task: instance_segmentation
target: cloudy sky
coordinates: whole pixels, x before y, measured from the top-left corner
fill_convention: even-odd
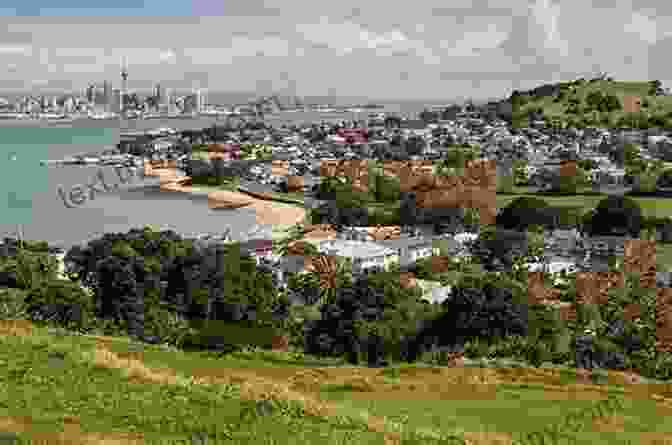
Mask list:
[[[83,89],[89,81],[112,80],[118,87],[120,60],[126,55],[129,67],[129,88],[142,91],[159,81],[172,88],[202,88],[211,91],[256,91],[260,94],[278,93],[305,96],[357,96],[375,99],[435,99],[503,97],[513,90],[605,71],[617,79],[659,79],[668,87],[672,41],[672,3],[657,1],[561,0],[510,1],[423,0],[412,2],[367,1],[249,0],[3,0],[0,4],[0,80],[0,90],[24,90]]]

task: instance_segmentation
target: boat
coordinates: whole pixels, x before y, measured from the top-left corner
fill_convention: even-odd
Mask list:
[[[89,114],[89,118],[92,119],[98,120],[107,119],[113,119],[118,117],[115,113],[107,112],[95,112]]]

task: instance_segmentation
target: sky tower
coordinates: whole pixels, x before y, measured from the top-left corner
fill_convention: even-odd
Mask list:
[[[128,76],[126,55],[122,59],[121,76],[122,82],[120,96],[120,109],[123,113],[124,109],[124,100],[127,93],[127,80]]]

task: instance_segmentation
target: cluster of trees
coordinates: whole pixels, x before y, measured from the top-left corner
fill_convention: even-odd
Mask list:
[[[634,200],[625,196],[614,195],[603,198],[593,210],[580,217],[578,209],[573,208],[551,207],[544,199],[533,197],[523,197],[517,198],[510,202],[497,216],[496,225],[505,229],[523,232],[534,226],[542,226],[551,229],[561,226],[576,226],[589,235],[605,235],[628,234],[634,237],[639,237],[644,219],[639,204]]]
[[[593,91],[588,93],[585,100],[587,106],[586,111],[589,112],[595,110],[606,113],[619,110],[621,109],[621,104],[617,96],[610,94],[606,94],[599,91]]]
[[[642,226],[642,210],[638,203],[632,199],[624,196],[615,195],[605,198],[599,202],[594,210],[586,214],[583,222],[584,226],[584,231],[591,236],[597,236],[626,234],[634,238],[639,238],[640,233]]]
[[[225,335],[233,328],[231,322],[244,322],[251,328],[277,328],[286,320],[288,303],[277,292],[277,284],[270,268],[258,267],[250,255],[242,254],[237,244],[218,247],[183,239],[172,231],[157,232],[147,228],[131,230],[127,233],[109,233],[83,246],[75,246],[65,255],[65,265],[70,281],[56,279],[53,272],[41,273],[33,268],[32,273],[43,278],[29,286],[19,278],[15,285],[25,290],[26,310],[33,320],[54,322],[82,331],[101,329],[122,333],[151,342],[202,345],[219,336],[229,337],[219,346],[232,347],[242,338],[252,343],[269,339]],[[3,261],[5,268],[21,276],[20,266],[30,252],[22,250],[14,256]]]
[[[651,96],[656,96],[663,95],[664,91],[662,87],[662,82],[659,80],[653,80],[649,82],[649,90],[647,94]]]
[[[4,250],[0,259],[2,287],[14,287],[22,293],[29,317],[83,330],[89,325],[114,327],[148,341],[165,341],[172,336],[177,345],[217,348],[242,342],[264,345],[265,331],[291,326],[305,352],[326,356],[344,356],[354,365],[364,358],[369,366],[383,366],[392,361],[405,360],[411,362],[423,359],[425,353],[437,350],[462,351],[470,357],[486,355],[526,360],[538,365],[545,361],[620,369],[633,368],[655,378],[670,378],[670,358],[656,352],[656,290],[637,288],[638,278],[628,277],[625,287],[617,289],[607,304],[578,306],[576,319],[562,321],[557,310],[547,306],[528,304],[528,282],[507,270],[502,273],[464,273],[445,302],[433,305],[423,300],[420,289],[399,286],[399,268],[350,276],[344,268],[335,271],[342,276],[325,300],[316,298],[318,283],[310,279],[297,279],[293,284],[294,292],[307,294],[305,300],[317,313],[293,319],[283,292],[279,291],[267,266],[258,266],[236,248],[219,250],[187,240],[170,231],[156,232],[147,229],[106,235],[68,253],[66,260],[71,282],[56,279],[54,261],[42,245],[27,244],[23,249]],[[642,307],[639,319],[624,318],[624,309],[635,302]],[[576,284],[571,284],[561,297],[567,301],[576,301]],[[588,339],[581,335],[584,327],[592,327],[597,335]],[[496,233],[483,230],[483,239],[496,239]],[[598,213],[615,206],[614,201],[598,207]],[[496,246],[493,255],[507,255]]]

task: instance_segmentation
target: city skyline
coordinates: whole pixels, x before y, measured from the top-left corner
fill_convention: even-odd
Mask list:
[[[61,10],[45,8],[36,0],[3,3],[0,31],[0,91],[43,92],[83,91],[90,82],[111,81],[115,89],[121,86],[121,59],[127,57],[129,91],[151,92],[156,82],[185,93],[197,88],[214,93],[324,97],[359,97],[374,100],[445,100],[470,97],[478,99],[505,97],[515,89],[526,89],[543,83],[589,76],[603,70],[617,80],[661,80],[665,85],[669,79],[666,57],[672,47],[671,6],[622,2],[616,7],[570,0],[561,2],[515,0],[503,8],[485,0],[451,3],[428,1],[421,5],[366,2],[310,3],[287,0],[208,2],[204,0],[136,3],[132,0],[116,1],[117,8],[105,8],[107,0],[96,2],[96,8],[82,9],[72,0],[60,1]]]

